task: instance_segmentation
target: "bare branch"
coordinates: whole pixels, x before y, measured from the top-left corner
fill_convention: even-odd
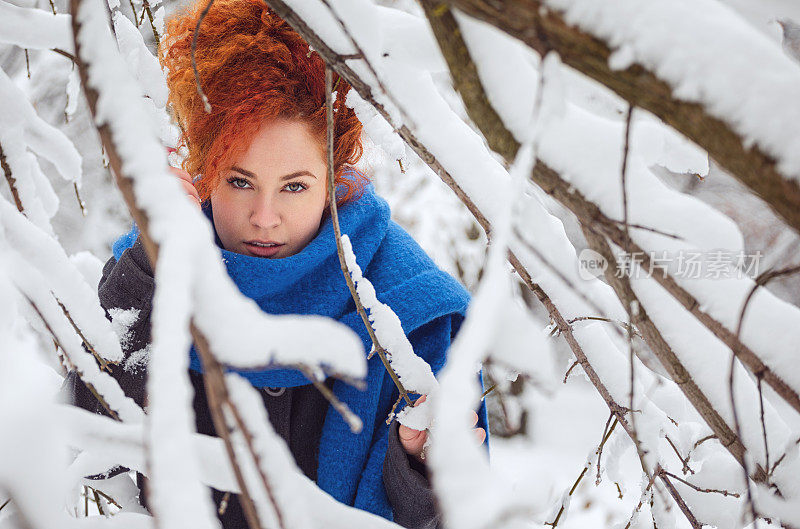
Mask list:
[[[148,0],[142,0],[143,6],[148,18],[154,38],[156,49],[158,49],[160,45],[160,36],[155,26],[155,19],[154,15],[152,11]]]
[[[240,490],[240,500],[249,529],[258,529],[262,528],[250,491],[239,464],[233,444],[231,433],[224,416],[223,405],[228,398],[222,367],[213,356],[206,338],[192,321],[190,327],[196,349],[202,362],[204,386],[215,431],[223,439],[227,454]]]
[[[599,457],[605,444],[610,437],[619,421],[615,418],[613,412],[604,428],[602,439],[595,452],[598,455],[597,464],[599,470]],[[587,462],[584,466],[581,472],[573,484],[568,493],[569,496],[572,496],[582,480],[591,465]],[[545,525],[551,526],[555,529],[564,511],[564,506],[562,505],[552,522],[545,522]],[[612,418],[614,418],[613,424],[609,427]]]
[[[690,473],[695,474],[694,470],[689,466],[689,455],[685,459],[680,453],[680,452],[674,443],[668,435],[665,435],[665,438],[681,462],[683,466],[682,471],[685,474]]]
[[[201,13],[196,25],[192,38],[190,51],[191,57],[191,62],[195,80],[197,91],[204,105],[205,112],[210,114],[212,109],[208,99],[202,88],[196,60],[196,47],[201,25],[213,4],[214,0],[209,0],[206,6]]]
[[[80,195],[80,194],[77,183],[76,181],[73,185],[77,201],[83,217],[86,217],[87,215],[85,204]]]
[[[636,515],[641,509],[645,500],[648,496],[648,494],[653,486],[656,478],[659,474],[662,467],[658,466],[653,474],[650,478],[646,487],[643,491],[640,497],[639,501],[637,505],[634,509],[628,521],[624,527],[624,529],[628,529],[631,527],[633,520]],[[652,496],[650,496],[651,501],[652,503]]]
[[[724,496],[731,496],[737,498],[741,497],[738,493],[732,492],[725,490],[705,488],[701,488],[676,475],[672,473],[662,469],[663,473],[668,476],[675,479],[680,482],[699,492],[706,493],[715,493],[720,494]]]
[[[6,180],[9,186],[11,194],[13,198],[18,211],[24,214],[24,208],[19,195],[16,185],[16,180],[8,163],[1,143],[0,144],[0,168],[2,168]]]

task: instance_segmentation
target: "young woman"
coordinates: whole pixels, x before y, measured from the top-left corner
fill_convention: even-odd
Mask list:
[[[243,294],[255,300],[262,309],[272,314],[320,314],[339,320],[359,334],[367,351],[372,345],[342,277],[328,208],[324,71],[324,62],[295,31],[267,8],[262,0],[216,0],[203,22],[197,40],[196,57],[200,80],[212,108],[207,113],[197,92],[189,49],[203,2],[169,21],[160,54],[170,89],[170,107],[183,130],[182,144],[189,150],[181,170],[174,169],[190,197],[198,203],[211,222],[228,272]],[[326,383],[365,423],[361,432],[355,435],[310,382],[298,370],[280,369],[241,373],[261,391],[271,424],[287,443],[301,471],[339,501],[391,519],[406,527],[433,527],[439,523],[421,450],[427,434],[385,420],[399,394],[377,355],[368,361],[367,388],[363,391],[329,379]],[[436,373],[443,366],[447,348],[463,320],[469,295],[453,278],[441,271],[404,230],[391,221],[387,203],[376,195],[367,178],[351,167],[361,157],[361,124],[345,102],[350,86],[334,75],[334,168],[341,225],[352,241],[359,264],[381,299],[397,313],[416,354],[425,359]],[[135,319],[122,342],[127,359],[112,372],[128,395],[144,406],[147,348],[150,341],[149,319],[154,286],[153,274],[135,229],[114,244],[114,256],[106,263],[99,289],[100,302],[111,315],[134,308]],[[195,391],[194,407],[198,432],[215,435],[206,399],[200,362],[192,349],[190,375]],[[247,527],[235,496],[220,517],[225,527]],[[99,405],[74,375],[70,378],[76,404],[99,411]],[[488,430],[484,404],[473,417],[477,442],[484,442]],[[220,503],[224,493],[215,491],[215,500]]]

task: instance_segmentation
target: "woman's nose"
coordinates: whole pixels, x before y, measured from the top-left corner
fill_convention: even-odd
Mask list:
[[[270,197],[259,197],[253,207],[250,218],[251,224],[263,228],[272,228],[281,224],[281,216],[274,200]]]

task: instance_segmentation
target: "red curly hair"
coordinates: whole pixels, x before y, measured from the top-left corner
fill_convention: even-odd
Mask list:
[[[169,103],[174,117],[182,126],[180,145],[187,147],[188,155],[182,163],[183,169],[193,176],[203,175],[195,184],[202,200],[208,199],[236,158],[247,149],[249,142],[264,121],[276,118],[300,119],[309,125],[324,155],[326,132],[324,62],[290,26],[267,7],[263,0],[216,0],[200,26],[195,55],[200,82],[212,108],[208,114],[197,91],[191,60],[191,45],[196,25],[206,2],[200,2],[177,13],[168,20],[159,51],[160,64],[168,70]],[[333,77],[336,94],[334,105],[334,172],[339,196],[336,202],[344,202],[361,195],[369,179],[351,167],[362,155],[362,125],[353,111],[343,103],[351,87],[334,73]]]

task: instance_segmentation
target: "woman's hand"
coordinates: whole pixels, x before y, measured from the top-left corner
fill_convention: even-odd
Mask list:
[[[195,200],[199,208],[201,203],[199,195],[193,184],[193,179],[189,173],[181,169],[170,166],[169,168],[172,173],[179,178],[179,180],[184,190],[190,197]]]
[[[413,429],[400,424],[398,428],[398,434],[401,444],[406,452],[416,458],[420,461],[424,461],[423,447],[427,439],[427,431],[422,431]],[[479,444],[483,443],[486,437],[486,431],[482,428],[474,428],[473,431]],[[475,426],[478,420],[478,414],[473,411],[472,425]],[[414,406],[422,402],[427,398],[425,394],[414,402]]]

